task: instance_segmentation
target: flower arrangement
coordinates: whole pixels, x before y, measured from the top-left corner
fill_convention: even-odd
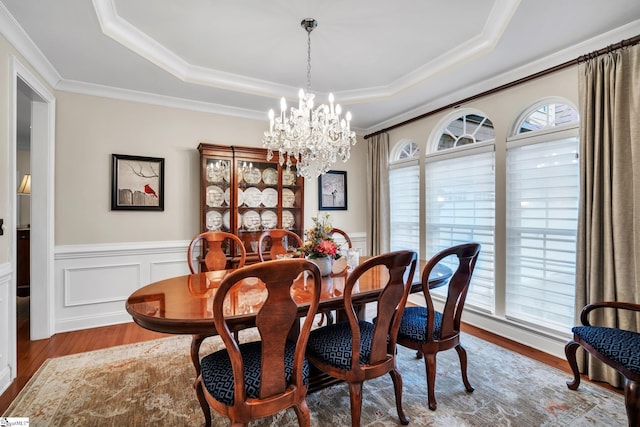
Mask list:
[[[314,225],[305,231],[305,240],[303,246],[300,250],[307,257],[312,259],[317,258],[327,257],[338,260],[341,256],[338,246],[329,234],[333,227],[329,221],[329,214],[325,213],[322,217],[313,216],[312,219]]]

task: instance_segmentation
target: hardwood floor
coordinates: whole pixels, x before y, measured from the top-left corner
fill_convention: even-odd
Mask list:
[[[41,365],[49,358],[101,349],[114,346],[145,341],[168,336],[169,335],[149,331],[133,323],[129,323],[57,334],[48,339],[33,341],[29,341],[29,298],[18,298],[17,340],[18,358],[18,371],[16,380],[0,397],[0,414],[2,414]],[[470,325],[464,324],[463,331],[475,336],[569,373],[570,369],[566,361],[543,352],[517,343]],[[597,384],[623,395],[623,390],[616,389],[606,384]],[[589,381],[584,375],[582,381]]]

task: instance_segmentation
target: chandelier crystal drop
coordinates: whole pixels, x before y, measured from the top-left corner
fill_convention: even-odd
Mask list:
[[[307,54],[307,92],[300,88],[297,108],[293,105],[287,113],[287,104],[284,96],[280,102],[280,114],[276,117],[273,110],[269,111],[270,129],[264,132],[263,144],[267,149],[267,160],[272,160],[275,151],[279,151],[279,162],[281,166],[285,164],[288,169],[292,166],[292,157],[296,159],[295,163],[298,175],[307,179],[316,178],[330,170],[334,163],[340,158],[345,163],[350,157],[350,146],[356,143],[355,132],[351,131],[350,126],[351,114],[347,111],[345,118],[341,118],[342,109],[339,104],[334,104],[333,94],[328,94],[329,105],[323,104],[314,109],[314,99],[315,95],[310,92],[311,82],[311,49],[310,34],[317,25],[316,19],[307,18],[301,21],[301,25],[307,32],[308,43]]]

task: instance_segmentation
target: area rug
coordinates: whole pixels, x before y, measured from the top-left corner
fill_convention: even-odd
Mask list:
[[[28,417],[31,426],[200,426],[204,419],[192,385],[196,374],[189,358],[190,336],[179,336],[51,359],[45,362],[6,411],[4,417]],[[414,426],[621,426],[627,425],[623,396],[588,382],[583,382],[578,391],[568,390],[564,382],[570,378],[569,374],[466,334],[461,338],[469,356],[469,378],[476,391],[467,394],[463,388],[456,351],[439,353],[436,386],[437,411],[429,411],[426,402],[426,386],[423,360],[416,360],[414,352],[403,348],[398,349],[398,365],[403,377],[403,408]],[[398,426],[392,383],[389,375],[364,383],[362,426]],[[337,385],[308,396],[313,426],[350,426],[349,396],[346,385]],[[289,410],[281,414],[253,422],[252,426],[297,426],[295,412]],[[209,352],[222,346],[218,336],[206,340],[201,351]],[[213,426],[227,426],[229,421],[214,414]],[[255,331],[243,331],[240,338],[244,342],[256,336]]]

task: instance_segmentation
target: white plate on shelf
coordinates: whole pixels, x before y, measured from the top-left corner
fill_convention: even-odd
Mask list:
[[[224,201],[226,204],[226,206],[230,206],[230,188],[226,188],[224,192]]]
[[[249,210],[244,213],[242,220],[243,225],[247,230],[252,231],[259,231],[261,224],[261,218],[259,213],[253,210]]]
[[[206,226],[207,230],[212,231],[220,231],[223,224],[223,219],[221,214],[217,211],[209,211],[206,215]]]
[[[295,172],[289,169],[288,171],[285,167],[285,169],[283,169],[282,175],[283,185],[288,186],[294,185],[296,177],[295,176]]]
[[[225,199],[224,192],[220,187],[211,185],[207,187],[206,194],[206,202],[207,206],[212,207],[221,207]]]
[[[228,163],[227,165],[226,162],[216,161],[212,161],[207,163],[207,177],[209,182],[218,183],[223,182],[224,176],[224,172],[225,170],[228,176]],[[223,167],[223,165],[227,166],[227,167]]]
[[[265,184],[270,185],[276,185],[277,183],[278,176],[277,174],[277,170],[272,168],[266,168],[262,173],[262,179]]]
[[[262,179],[262,175],[260,170],[254,167],[251,167],[244,172],[243,176],[246,183],[251,184],[256,184],[260,183]]]
[[[263,206],[270,208],[276,207],[277,206],[278,198],[278,194],[276,190],[272,188],[267,188],[262,191],[261,198],[261,202]]]
[[[244,202],[247,206],[252,208],[259,207],[262,201],[262,192],[258,188],[254,187],[250,187],[244,190]]]
[[[263,229],[271,229],[276,228],[277,224],[277,216],[275,212],[267,210],[268,211],[264,211],[261,215],[261,222]]]
[[[230,210],[226,209],[228,210],[225,210],[222,216],[222,224],[225,232],[230,230]]]
[[[237,206],[242,206],[244,203],[244,191],[238,188],[237,190],[238,198],[237,202]]]
[[[294,207],[295,203],[295,195],[294,193],[291,189],[285,188],[282,191],[282,203],[283,207]]]
[[[295,218],[292,212],[287,210],[283,210],[282,215],[282,227],[285,229],[291,229],[294,227],[295,223]]]

